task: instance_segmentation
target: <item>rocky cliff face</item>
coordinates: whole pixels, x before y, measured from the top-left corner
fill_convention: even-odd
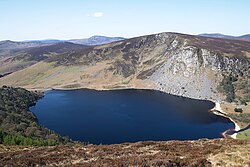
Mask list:
[[[219,101],[225,98],[218,91],[218,86],[221,81],[226,74],[236,74],[242,71],[246,76],[245,80],[250,78],[249,71],[250,62],[249,59],[243,56],[239,58],[239,55],[231,54],[232,55],[215,50],[211,50],[206,48],[191,46],[189,45],[188,41],[182,42],[175,40],[170,47],[169,51],[165,53],[166,61],[151,75],[146,78],[157,83],[157,89],[171,94],[179,95],[193,98],[202,99],[206,99],[215,100]],[[178,45],[180,47],[176,48],[177,44]]]
[[[177,95],[201,99],[209,99],[215,101],[225,100],[225,91],[227,86],[220,84],[225,77],[230,76],[236,77],[237,81],[232,81],[233,88],[236,93],[240,91],[239,95],[246,94],[247,90],[239,91],[237,85],[243,83],[249,85],[250,72],[249,68],[250,64],[250,42],[246,41],[227,39],[208,38],[174,33],[160,33],[160,34],[138,37],[126,40],[74,51],[67,52],[63,54],[54,56],[48,56],[48,58],[30,67],[7,76],[0,79],[0,84],[5,85],[20,86],[31,89],[68,88],[86,88],[105,89],[128,88],[139,88],[154,89]]]

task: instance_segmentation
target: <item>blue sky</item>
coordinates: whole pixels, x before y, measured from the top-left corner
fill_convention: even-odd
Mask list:
[[[32,0],[0,0],[0,40],[4,40],[8,39],[13,40],[55,39],[64,39],[85,38],[94,35],[116,36],[131,37],[161,32],[176,32],[192,34],[207,33],[213,33],[217,32],[226,34],[239,35],[250,33],[250,0],[122,0]]]

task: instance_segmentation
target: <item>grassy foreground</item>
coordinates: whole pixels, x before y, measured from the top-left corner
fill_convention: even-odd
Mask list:
[[[244,140],[250,140],[250,129],[247,129],[247,130],[237,133],[237,137],[236,135],[237,139]]]
[[[157,142],[148,141],[148,142],[127,143],[110,145],[87,145],[73,144],[53,146],[37,147],[11,146],[0,145],[0,161],[2,166],[80,166],[158,166],[233,166],[250,166],[250,142],[246,141],[229,139],[224,139],[208,140],[202,139],[204,140],[186,141],[179,141]]]

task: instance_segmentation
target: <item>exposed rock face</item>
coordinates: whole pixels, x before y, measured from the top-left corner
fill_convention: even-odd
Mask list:
[[[223,94],[219,93],[217,89],[223,79],[229,76],[231,87],[242,95],[241,87],[246,87],[245,92],[249,94],[250,80],[250,42],[237,40],[200,37],[181,34],[169,33],[158,34],[140,37],[98,46],[78,50],[74,50],[58,55],[49,54],[45,56],[39,54],[43,59],[35,59],[36,63],[27,59],[22,59],[14,62],[9,61],[7,66],[0,61],[0,74],[8,68],[22,69],[11,74],[0,77],[0,85],[19,86],[30,89],[43,89],[58,88],[62,89],[81,88],[108,89],[127,88],[154,89],[177,95],[201,99],[209,99],[215,101],[225,100]],[[11,166],[32,166],[36,164],[42,166],[57,165],[61,166],[84,165],[98,166],[102,165],[111,166],[119,166],[123,165],[134,166],[204,166],[249,165],[249,142],[223,139],[216,140],[182,141],[158,142],[140,142],[132,144],[106,145],[101,146],[89,145],[85,146],[71,145],[50,147],[30,148],[21,148],[0,146],[0,160],[2,165]],[[237,83],[231,83],[236,77]],[[38,47],[37,52],[41,53]],[[15,60],[21,57],[14,57]],[[237,86],[239,82],[242,86]],[[10,148],[10,152],[5,150]]]
[[[208,38],[174,33],[161,33],[153,35],[139,37],[112,43],[74,51],[74,50],[60,55],[50,56],[34,65],[23,70],[14,73],[0,79],[0,85],[5,85],[20,86],[31,89],[68,88],[85,88],[104,89],[127,88],[137,88],[156,89],[172,94],[201,99],[209,99],[215,101],[220,101],[226,98],[217,91],[217,87],[224,77],[230,74],[237,75],[242,72],[242,76],[237,80],[248,81],[250,77],[250,55],[250,42],[246,41],[227,39]]]
[[[183,45],[182,47],[170,54],[168,60],[153,73],[153,74],[147,78],[157,83],[157,89],[172,94],[184,96],[194,98],[200,99],[221,100],[225,98],[217,92],[217,87],[222,78],[224,73],[231,73],[241,71],[245,71],[250,72],[246,69],[250,66],[249,60],[232,57],[225,57],[219,53],[215,53],[211,51],[204,49],[196,48],[192,46],[187,46]]]

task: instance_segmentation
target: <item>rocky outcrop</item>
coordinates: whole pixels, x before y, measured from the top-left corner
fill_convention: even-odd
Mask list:
[[[30,67],[7,76],[0,79],[0,85],[4,85],[21,86],[29,89],[72,88],[77,84],[77,88],[112,89],[121,88],[137,88],[154,89],[177,95],[193,98],[220,101],[225,99],[227,84],[225,87],[221,82],[225,77],[232,76],[238,80],[233,85],[236,96],[240,96],[248,90],[240,91],[240,85],[247,83],[250,77],[250,61],[249,57],[250,53],[250,42],[246,41],[227,39],[211,38],[172,33],[162,33],[152,35],[133,38],[121,41],[83,49],[79,50],[72,50],[63,54],[49,56],[45,59]],[[243,97],[249,97],[245,93]],[[219,85],[222,88],[218,89]]]
[[[217,88],[222,79],[224,74],[229,73],[237,73],[240,71],[246,71],[247,78],[249,79],[249,71],[250,61],[246,59],[241,59],[233,57],[228,57],[222,54],[223,53],[218,53],[204,49],[191,46],[187,46],[183,45],[181,48],[170,54],[169,59],[153,73],[148,79],[157,83],[157,89],[168,93],[188,97],[200,99],[207,99],[215,101],[220,101],[224,99],[223,95],[218,92]]]

